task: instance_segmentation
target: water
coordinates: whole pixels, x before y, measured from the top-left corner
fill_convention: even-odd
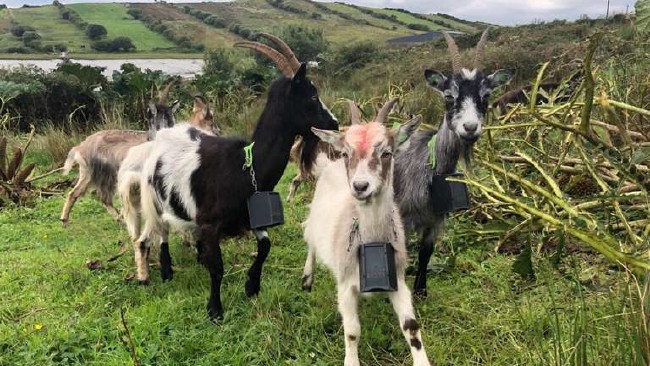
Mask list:
[[[203,65],[203,59],[114,59],[82,60],[71,59],[70,61],[84,65],[97,66],[107,68],[102,72],[107,78],[111,78],[113,71],[119,70],[121,65],[125,63],[131,63],[142,69],[161,70],[166,73],[172,75],[179,75],[184,78],[192,78],[196,75],[201,73]],[[49,60],[0,60],[0,68],[16,67],[22,65],[34,65],[48,72],[56,68],[61,61],[60,59],[53,59]]]

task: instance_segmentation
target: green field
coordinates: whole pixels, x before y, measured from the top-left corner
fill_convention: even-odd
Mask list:
[[[76,52],[90,52],[90,40],[78,28],[68,21],[61,19],[58,8],[52,6],[41,6],[41,7],[10,9],[11,13],[16,23],[22,25],[28,25],[33,27],[42,38],[43,45],[50,44],[64,44],[68,47],[69,51]]]
[[[285,205],[286,225],[270,230],[272,249],[263,271],[261,295],[251,300],[244,295],[245,274],[253,259],[255,247],[253,236],[223,242],[225,273],[222,290],[226,319],[214,325],[207,318],[205,308],[209,286],[208,272],[196,262],[194,251],[181,246],[175,234],[170,245],[176,274],[172,282],[162,283],[155,267],[152,271],[152,285],[143,287],[124,279],[134,271],[131,252],[114,262],[105,261],[129,240],[125,230],[111,219],[97,200],[88,195],[76,204],[69,227],[62,227],[57,218],[64,201],[63,196],[38,200],[35,207],[6,209],[0,211],[0,365],[122,365],[133,364],[130,341],[141,365],[341,365],[344,353],[343,332],[336,305],[334,280],[322,267],[317,270],[313,292],[300,291],[301,268],[306,254],[300,224],[305,218],[311,194],[303,186],[294,205]],[[455,265],[447,268],[448,249],[433,256],[434,270],[430,275],[428,299],[414,301],[428,355],[440,365],[547,365],[569,359],[577,342],[582,342],[589,352],[588,365],[617,365],[628,346],[625,292],[622,272],[594,277],[590,256],[579,257],[561,273],[553,270],[546,258],[538,258],[538,279],[533,283],[522,281],[510,269],[514,258],[492,253],[493,242],[467,242],[456,236],[469,222],[460,217],[452,221],[445,247],[456,250]],[[364,300],[360,312],[362,328],[360,358],[367,365],[410,365],[408,348],[389,303],[379,296]],[[284,195],[295,168],[290,166],[277,190]],[[89,260],[102,260],[102,267],[91,272],[84,263]],[[120,317],[123,311],[130,338]],[[575,331],[588,338],[575,340]]]
[[[210,49],[228,47],[241,38],[225,29],[220,29],[209,26],[188,14],[184,13],[181,7],[183,4],[173,6],[169,4],[157,3],[140,3],[129,5],[132,7],[141,10],[144,16],[161,21],[165,25],[169,28],[172,33],[177,37],[187,37],[194,44],[201,44]]]
[[[149,51],[157,49],[173,48],[175,45],[160,34],[154,32],[145,27],[140,21],[132,19],[130,15],[128,15],[126,6],[122,4],[71,4],[66,6],[78,13],[83,20],[91,24],[98,24],[102,25],[107,29],[108,33],[107,38],[113,38],[123,36],[128,37],[132,39],[138,51]]]

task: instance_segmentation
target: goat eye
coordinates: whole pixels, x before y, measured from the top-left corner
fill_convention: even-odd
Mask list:
[[[317,101],[318,100],[318,96],[312,96],[311,99],[313,101]]]
[[[382,159],[388,159],[392,157],[392,152],[391,152],[385,151],[387,152],[383,152],[381,156]]]
[[[348,153],[346,152],[341,152],[341,155],[342,157],[347,159],[348,157]]]

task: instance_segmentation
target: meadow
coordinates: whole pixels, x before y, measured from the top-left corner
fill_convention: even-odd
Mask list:
[[[514,105],[504,116],[491,109],[471,167],[466,170],[473,202],[471,210],[453,214],[429,265],[428,298],[413,300],[429,358],[440,365],[647,365],[650,360],[650,283],[648,279],[650,238],[648,188],[650,88],[647,38],[628,23],[598,22],[543,24],[494,30],[486,54],[485,69],[517,68],[512,88],[532,83],[531,95],[546,94],[551,103]],[[90,194],[78,201],[66,228],[57,220],[73,178],[55,173],[32,183],[20,204],[0,202],[0,365],[32,364],[137,365],[341,365],[344,352],[342,325],[336,307],[335,280],[319,265],[311,294],[299,289],[306,252],[301,224],[306,217],[313,187],[302,186],[293,204],[285,204],[285,225],[269,230],[272,247],[264,268],[260,295],[250,300],[244,293],[245,275],[256,253],[253,235],[222,243],[225,273],[222,289],[225,318],[215,324],[205,314],[210,279],[191,248],[182,247],[176,234],[169,243],[176,273],[173,281],[162,283],[154,262],[150,286],[140,286],[132,280],[134,269],[131,249],[115,260],[109,261],[124,246],[131,247],[125,228],[114,221]],[[336,48],[325,53],[323,69],[311,71],[323,99],[343,122],[348,120],[345,98],[353,98],[370,117],[377,103],[399,95],[402,101],[390,122],[403,121],[410,113],[423,115],[426,128],[436,128],[444,106],[440,96],[426,88],[420,65],[448,71],[449,60],[442,42],[398,49]],[[190,84],[181,85],[172,95],[180,99],[198,88],[208,97],[225,134],[249,136],[264,103],[263,92],[245,81],[253,75],[265,86],[276,74],[265,65],[242,64],[239,50],[207,54],[205,75]],[[58,125],[39,124],[23,164],[35,163],[35,177],[60,166],[69,148],[96,129],[140,126],[141,119],[124,117],[163,83],[164,75],[131,71],[105,87],[108,91],[139,87],[128,99],[116,99],[88,129],[73,127],[73,116]],[[360,358],[365,365],[411,365],[409,351],[389,302],[377,295],[362,301]],[[10,151],[26,143],[27,135],[17,132],[13,112],[21,105],[8,103],[1,134],[9,139]],[[551,94],[537,88],[543,80],[565,80],[579,69],[591,76],[576,89],[562,87]],[[297,168],[290,164],[276,190],[284,197]],[[457,38],[464,57],[469,58],[478,34]],[[417,254],[416,236],[410,238],[412,263]],[[408,267],[407,283],[413,285],[413,267]],[[188,116],[187,104],[179,116]]]

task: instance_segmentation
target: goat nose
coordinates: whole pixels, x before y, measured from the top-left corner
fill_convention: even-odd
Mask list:
[[[474,132],[477,130],[478,124],[474,123],[464,123],[463,126],[466,132]]]
[[[358,193],[362,193],[366,191],[369,186],[369,182],[365,181],[355,181],[353,184],[353,186],[354,190]]]

